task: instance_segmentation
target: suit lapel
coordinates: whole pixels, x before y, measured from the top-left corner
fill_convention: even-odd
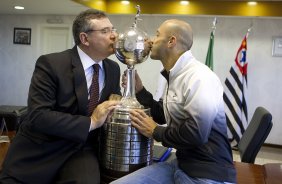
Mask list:
[[[111,67],[110,67],[108,62],[106,61],[108,59],[103,60],[103,65],[105,73],[105,81],[104,88],[103,88],[101,96],[99,102],[102,102],[109,99],[106,98],[108,98],[107,91],[108,93],[110,86],[109,84],[111,81],[110,82],[111,78]]]
[[[87,85],[86,81],[85,74],[81,61],[78,54],[77,49],[76,47],[73,47],[72,52],[72,63],[73,67],[74,83],[75,93],[77,98],[78,104],[78,111],[82,114],[87,115],[87,111],[88,97]]]

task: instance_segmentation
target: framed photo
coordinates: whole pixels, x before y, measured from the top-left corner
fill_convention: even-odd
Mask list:
[[[14,28],[14,36],[13,43],[16,44],[21,44],[30,45],[31,43],[31,28]]]
[[[280,37],[273,37],[273,41],[272,52],[272,56],[278,57],[282,57],[282,36],[278,36]]]

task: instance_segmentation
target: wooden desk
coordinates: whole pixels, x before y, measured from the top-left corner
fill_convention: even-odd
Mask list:
[[[6,154],[10,143],[0,143],[0,172],[2,169],[2,164],[4,160]]]
[[[272,163],[261,165],[244,163],[240,162],[234,162],[237,173],[237,183],[240,184],[281,184],[282,182],[282,163]]]
[[[0,172],[2,169],[2,164],[6,155],[8,148],[10,144],[10,142],[2,142],[4,143],[0,143]],[[8,134],[9,139],[10,137],[10,141],[12,140],[15,135],[15,131],[9,131]],[[5,132],[4,135],[6,135]]]
[[[265,184],[264,170],[264,166],[262,165],[251,164],[240,162],[234,162],[237,173],[237,183],[240,184]]]
[[[282,163],[268,163],[270,164],[266,164],[264,165],[265,177],[265,182],[268,184],[281,184],[282,182]]]

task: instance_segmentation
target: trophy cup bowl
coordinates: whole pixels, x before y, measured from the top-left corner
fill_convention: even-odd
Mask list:
[[[150,46],[148,42],[147,41],[149,40],[147,35],[146,33],[135,26],[132,26],[123,33],[119,33],[118,39],[116,43],[116,54],[120,61],[130,67],[143,62],[147,59],[150,52]]]

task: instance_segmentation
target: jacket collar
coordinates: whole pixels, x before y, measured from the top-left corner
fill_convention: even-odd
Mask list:
[[[189,49],[188,51],[184,52],[178,59],[173,67],[168,71],[165,70],[165,69],[161,71],[161,73],[167,81],[168,83],[170,78],[170,80],[171,80],[175,78],[179,75],[181,70],[185,69],[185,66],[189,63],[190,63],[193,58],[194,60],[194,57]]]

